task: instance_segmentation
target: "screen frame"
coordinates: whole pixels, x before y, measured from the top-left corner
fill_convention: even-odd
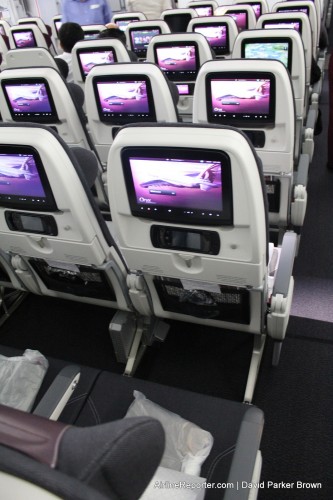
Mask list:
[[[206,99],[207,119],[208,123],[233,126],[245,128],[249,127],[254,128],[270,127],[275,124],[276,110],[276,81],[275,76],[272,72],[254,71],[230,71],[226,72],[207,73],[205,82],[206,94]],[[211,81],[220,79],[237,80],[263,80],[270,79],[270,96],[268,117],[260,119],[252,117],[247,118],[243,116],[217,118],[214,114],[213,109],[212,102]]]
[[[105,52],[112,52],[113,56],[113,60],[114,59],[112,63],[102,64],[99,65],[97,64],[92,67],[99,66],[105,66],[109,64],[113,64],[117,62],[117,59],[116,52],[113,47],[107,46],[97,46],[95,47],[86,47],[78,48],[76,51],[76,55],[79,68],[82,80],[85,81],[85,80],[87,76],[84,71],[81,62],[80,55],[83,54],[87,54]]]
[[[15,200],[12,199],[8,200],[2,198],[3,194],[0,194],[0,207],[26,211],[27,210],[36,212],[54,212],[58,211],[57,205],[50,185],[42,161],[38,152],[33,146],[26,145],[0,144],[0,154],[33,155],[42,187],[45,193],[45,203],[37,203],[32,200],[37,196],[28,196],[26,195],[24,200],[17,199],[22,195],[11,195],[11,198],[15,196]]]
[[[195,68],[192,74],[190,75],[181,71],[175,72],[171,70],[166,71],[160,68],[163,73],[169,79],[174,82],[179,82],[188,81],[192,82],[196,80],[200,67],[200,60],[199,47],[197,42],[189,40],[190,41],[175,41],[159,42],[155,43],[153,47],[154,51],[154,58],[155,64],[159,67],[158,61],[158,57],[157,52],[159,48],[178,47],[194,47],[195,51]]]
[[[19,49],[26,48],[32,48],[37,47],[37,43],[33,29],[29,28],[24,29],[23,27],[22,29],[18,29],[12,30],[12,35],[15,47],[15,48]],[[24,47],[20,47],[17,45],[17,41],[14,35],[18,33],[27,33],[27,32],[31,33],[34,43],[35,44],[31,46],[31,45]]]
[[[215,150],[207,150],[200,148],[170,147],[142,147],[124,147],[121,152],[122,168],[131,212],[133,216],[150,220],[153,222],[166,222],[179,225],[222,226],[233,226],[233,197],[232,184],[231,161],[229,155],[223,151]],[[159,205],[158,210],[142,210],[143,207],[151,207],[156,205],[139,204],[136,199],[135,187],[131,169],[130,158],[155,159],[164,160],[168,159],[194,161],[219,161],[222,166],[222,179],[221,198],[222,210],[215,212],[221,214],[211,219],[209,215],[201,216],[197,213],[204,209],[194,209],[192,210],[188,207],[173,207],[170,211],[170,205]],[[209,208],[205,210],[212,212]]]
[[[50,87],[46,79],[42,78],[27,77],[23,78],[14,78],[2,79],[1,84],[2,90],[6,100],[8,108],[10,112],[13,121],[22,123],[23,122],[32,122],[36,123],[49,124],[58,123],[59,119],[51,92]],[[6,85],[20,85],[24,86],[26,84],[44,84],[46,89],[47,94],[49,103],[51,108],[51,116],[29,116],[25,115],[21,117],[16,115],[11,105],[10,99],[6,90]]]
[[[229,28],[229,26],[227,22],[217,22],[212,21],[211,23],[195,23],[195,25],[193,25],[193,32],[196,33],[201,33],[196,30],[196,28],[207,28],[222,27],[226,28],[226,50],[216,47],[213,46],[208,42],[211,48],[217,56],[230,54]]]
[[[274,24],[274,28],[279,29],[295,29],[301,36],[302,32],[302,20],[300,19],[289,19],[285,18],[287,19],[274,20],[270,20],[268,19],[263,21],[262,25],[263,29],[269,29],[265,27],[268,26],[273,26]],[[294,23],[298,23],[300,28],[299,30],[286,26],[282,27],[278,25],[287,24],[291,24]]]
[[[94,76],[92,82],[94,95],[97,109],[99,116],[101,122],[111,125],[123,125],[131,123],[144,122],[155,122],[157,121],[152,89],[150,80],[147,75],[137,74],[117,75],[112,75]],[[148,104],[149,112],[147,117],[139,117],[136,115],[124,117],[117,116],[111,117],[106,117],[101,109],[98,88],[98,84],[101,83],[134,82],[132,81],[144,81],[146,85],[146,89],[148,98]]]
[[[147,54],[147,49],[141,50],[136,50],[133,40],[134,33],[136,32],[140,32],[147,31],[145,32],[154,31],[158,31],[158,33],[154,35],[153,35],[152,39],[155,36],[162,34],[162,32],[161,27],[156,25],[156,26],[143,27],[139,28],[134,26],[128,28],[129,33],[129,37],[131,46],[131,50],[140,58],[145,58]]]
[[[288,57],[287,68],[291,75],[292,65],[292,61],[293,43],[291,38],[285,37],[272,37],[268,38],[260,37],[256,37],[252,38],[246,38],[241,41],[241,58],[248,59],[248,60],[253,59],[257,59],[255,58],[245,58],[245,46],[248,44],[256,44],[261,43],[265,44],[280,43],[288,43]],[[267,59],[272,60],[279,60],[272,58],[257,58],[263,60]]]
[[[120,30],[125,32],[128,24],[133,23],[131,22],[136,22],[140,21],[139,17],[135,16],[133,17],[129,16],[127,17],[123,17],[114,19],[114,23],[117,25]],[[119,23],[126,23],[126,25],[119,24]]]
[[[277,9],[276,12],[279,13],[290,12],[288,13],[298,12],[306,14],[308,17],[310,12],[309,10],[309,7],[305,5],[305,6],[301,7],[303,6],[295,7],[297,6],[292,7],[285,5],[287,6],[282,6]]]

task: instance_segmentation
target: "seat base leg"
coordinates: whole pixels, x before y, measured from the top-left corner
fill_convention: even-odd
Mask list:
[[[244,402],[250,404],[252,401],[254,391],[260,366],[266,338],[266,334],[254,335],[254,344],[252,354],[247,382],[244,399]]]

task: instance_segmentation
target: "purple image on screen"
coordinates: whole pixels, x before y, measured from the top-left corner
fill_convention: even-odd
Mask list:
[[[6,198],[10,199],[11,196],[34,197],[38,197],[45,198],[45,194],[33,155],[13,154],[0,154],[0,196]]]
[[[205,17],[212,16],[213,14],[213,9],[211,6],[208,6],[204,7],[196,7],[195,10],[198,16],[201,17]]]
[[[100,108],[103,113],[115,113],[119,114],[132,113],[149,113],[149,106],[147,92],[146,82],[142,81],[126,81],[124,82],[103,82],[97,83],[98,94],[100,103]]]
[[[248,114],[255,115],[265,115],[269,113],[270,97],[270,81],[267,79],[245,79],[241,80],[231,79],[217,79],[211,81],[212,110],[214,114],[233,114],[244,115]]]
[[[264,23],[264,29],[273,29],[278,28],[276,29],[281,29],[285,28],[294,29],[298,32],[300,32],[300,22],[298,21],[270,21]]]
[[[189,85],[187,84],[178,84],[176,85],[178,90],[179,95],[189,95],[190,91],[189,89]]]
[[[0,25],[0,34],[1,36],[5,36],[6,35],[4,27]]]
[[[280,12],[301,12],[307,14],[305,15],[309,15],[309,8],[307,7],[280,7],[282,8],[278,8],[277,10],[278,14]]]
[[[194,28],[194,31],[202,34],[207,40],[212,48],[217,47],[226,47],[227,43],[227,26],[212,26],[206,25],[208,26],[198,26]]]
[[[27,30],[29,31],[17,31],[12,33],[13,35],[14,41],[17,48],[23,48],[34,47],[37,45],[36,44],[33,33],[31,30]]]
[[[228,10],[225,14],[231,16],[235,21],[239,32],[247,29],[248,24],[247,17],[247,12],[236,11]]]
[[[142,205],[156,207],[160,206],[193,210],[207,210],[222,211],[222,167],[220,161],[205,161],[170,159],[142,158],[129,158],[137,204]]]
[[[115,22],[120,30],[123,31],[125,31],[128,24],[132,22],[139,21],[139,19],[137,18],[133,18],[129,19],[119,20],[115,21]]]
[[[132,44],[133,48],[135,51],[140,50],[147,49],[148,46],[150,42],[153,37],[160,34],[160,29],[158,28],[156,29],[152,29],[148,30],[146,29],[136,30],[132,30],[131,33]]]
[[[258,19],[261,15],[261,4],[259,3],[257,4],[253,3],[248,4],[251,6],[255,14],[256,20],[258,20]]]
[[[95,65],[102,64],[110,64],[114,63],[114,56],[112,50],[102,50],[104,51],[83,52],[79,53],[80,63],[85,77]]]
[[[29,84],[5,84],[5,91],[8,97],[12,112],[16,114],[25,115],[34,115],[37,113],[51,113],[52,110],[47,93],[46,87],[44,83],[33,83]]]
[[[195,46],[188,46],[179,46],[157,47],[156,52],[158,61],[158,65],[162,71],[192,71],[196,70]]]
[[[55,21],[55,26],[57,34],[58,33],[60,28],[62,24],[62,22],[60,21]]]

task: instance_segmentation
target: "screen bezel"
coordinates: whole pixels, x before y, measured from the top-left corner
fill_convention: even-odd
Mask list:
[[[303,6],[295,7],[297,6],[292,7],[284,6],[283,7],[279,7],[276,11],[277,13],[290,12],[288,13],[296,12],[305,13],[308,17],[309,15],[309,7],[307,6]]]
[[[112,125],[122,125],[130,123],[143,122],[157,122],[156,115],[151,84],[149,77],[147,75],[137,74],[129,74],[127,75],[115,75],[95,76],[92,81],[96,105],[101,123],[102,122]],[[99,83],[131,82],[134,81],[144,81],[146,85],[146,89],[148,98],[148,104],[149,112],[147,117],[139,117],[137,113],[132,116],[120,117],[122,116],[112,116],[108,117],[103,114],[103,110],[101,109],[98,88]]]
[[[195,10],[199,18],[200,17],[212,17],[214,14],[214,9],[212,4],[207,4],[204,3],[190,7],[193,8]],[[203,14],[205,15],[200,14],[198,10],[203,9],[208,9],[208,8],[210,9],[210,13],[208,14]]]
[[[132,215],[141,218],[153,221],[168,222],[175,224],[188,225],[221,226],[229,226],[233,225],[233,201],[232,184],[231,163],[229,155],[223,151],[211,150],[205,150],[200,148],[162,147],[146,147],[126,147],[122,149],[121,154],[123,173],[128,195],[128,199]],[[193,209],[186,207],[175,207],[171,208],[170,205],[160,205],[157,207],[154,205],[139,204],[136,199],[136,195],[130,162],[131,158],[169,159],[195,161],[217,161],[221,162],[222,168],[222,184],[221,195],[222,211],[215,211],[220,215],[213,218],[207,213],[203,216],[198,213],[204,209]],[[206,212],[212,212],[209,208]],[[154,206],[154,210],[149,209]]]
[[[133,22],[137,22],[141,20],[137,17],[132,17],[128,16],[130,17],[122,17],[114,20],[115,23],[121,31],[126,31],[126,29],[127,25]],[[118,23],[126,23],[126,25],[122,25]]]
[[[52,191],[42,162],[39,153],[34,147],[26,145],[0,144],[0,154],[33,155],[42,186],[45,193],[45,202],[42,203],[35,200],[36,196],[10,195],[11,199],[9,200],[3,199],[0,193],[0,206],[2,207],[20,210],[40,211],[47,212],[54,212],[58,210],[54,196]],[[25,199],[20,200],[20,197]]]
[[[279,29],[294,29],[300,34],[302,34],[302,20],[300,19],[282,19],[278,20],[278,19],[274,20],[270,20],[266,19],[268,20],[263,21],[262,25],[263,29],[267,29],[266,26],[273,26],[274,24],[274,28]],[[299,30],[297,30],[288,26],[278,26],[283,24],[286,25],[291,24],[293,23],[298,23],[299,25]]]
[[[49,85],[46,79],[42,78],[25,77],[23,78],[3,79],[1,82],[2,90],[6,100],[8,108],[12,117],[13,121],[18,122],[31,122],[47,124],[55,123],[59,122],[59,120],[54,102],[52,96]],[[44,84],[46,89],[47,94],[49,103],[51,108],[51,116],[42,116],[38,115],[32,116],[27,116],[26,114],[23,116],[17,116],[12,108],[11,104],[10,99],[6,90],[6,85],[24,85],[27,84]]]
[[[168,25],[171,32],[172,33],[182,33],[186,32],[189,24],[192,18],[191,14],[186,12],[182,13],[169,13],[168,15],[167,11],[164,16],[164,20]],[[176,25],[176,23],[180,23],[182,24],[182,28],[180,30],[176,30],[174,24],[173,26],[173,21]],[[183,21],[187,19],[187,23],[185,27],[184,25],[185,21]]]
[[[139,58],[143,58],[146,57],[147,53],[147,47],[146,49],[142,49],[140,50],[135,48],[135,45],[133,39],[134,34],[138,32],[147,32],[158,31],[158,33],[153,35],[153,37],[161,34],[162,32],[160,26],[155,26],[143,27],[139,28],[134,26],[130,28],[129,29],[129,35],[131,47],[131,49]]]
[[[21,28],[23,29],[16,29],[12,31],[12,35],[15,47],[18,49],[27,48],[32,48],[37,47],[37,43],[34,32],[31,28],[26,28],[28,29]],[[34,45],[24,46],[25,47],[20,47],[17,45],[17,41],[14,35],[18,33],[27,33],[27,32],[31,33],[34,43]]]
[[[286,43],[288,44],[288,57],[287,68],[291,74],[292,64],[292,54],[293,46],[292,39],[287,37],[272,37],[268,38],[258,37],[256,38],[251,38],[243,39],[241,45],[241,58],[251,59],[245,57],[245,46],[251,44],[259,44]],[[253,59],[259,59],[266,60],[264,59],[275,60],[279,60],[272,58],[263,58],[257,57],[259,58],[250,58]]]
[[[97,47],[93,47],[79,48],[77,49],[76,54],[78,64],[82,80],[85,81],[85,80],[87,76],[84,71],[81,61],[80,56],[82,54],[87,54],[105,52],[112,52],[114,61],[111,63],[102,64],[98,65],[98,64],[93,66],[93,67],[98,66],[105,66],[109,64],[113,64],[117,62],[117,58],[116,53],[113,47],[107,46],[95,46]]]
[[[276,82],[274,74],[269,72],[247,71],[239,71],[233,72],[210,73],[206,74],[206,80],[205,84],[206,88],[206,99],[207,119],[209,123],[241,127],[270,127],[275,123],[276,109]],[[270,79],[270,91],[269,110],[267,118],[254,118],[254,113],[248,117],[240,116],[236,116],[220,117],[214,116],[212,102],[211,81],[220,79],[244,80],[263,80]]]
[[[196,27],[197,28],[205,28],[224,27],[226,30],[226,47],[227,48],[223,49],[220,47],[216,47],[210,44],[207,38],[205,37],[207,40],[211,48],[217,56],[221,55],[225,55],[230,53],[229,32],[229,27],[228,23],[224,22],[216,22],[212,21],[211,23],[200,23],[202,24],[196,23],[193,27],[193,32],[197,33]]]
[[[156,66],[160,67],[158,63],[158,57],[157,52],[159,48],[176,47],[194,47],[195,51],[195,68],[191,74],[187,72],[180,71],[164,70],[160,68],[163,73],[172,81],[178,82],[187,81],[195,81],[199,71],[200,65],[199,49],[198,44],[194,41],[188,40],[190,41],[160,42],[154,44],[154,59]]]

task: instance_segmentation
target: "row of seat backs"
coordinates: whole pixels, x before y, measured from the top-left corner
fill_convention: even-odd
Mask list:
[[[1,141],[0,171],[5,180],[0,206],[1,257],[9,276],[14,275],[26,291],[52,297],[64,298],[113,308],[134,316],[114,320],[116,332],[129,321],[135,324],[138,318],[172,319],[251,333],[258,338],[262,352],[267,320],[275,339],[283,340],[290,312],[292,290],[291,261],[284,273],[283,287],[276,290],[280,305],[277,317],[273,306],[268,315],[269,277],[276,270],[267,266],[273,249],[268,246],[268,214],[267,199],[261,163],[247,137],[235,128],[187,124],[133,124],[121,128],[112,144],[108,159],[107,180],[113,223],[105,223],[90,191],[91,177],[89,151],[76,156],[52,129],[27,123],[23,125],[1,125]],[[251,401],[260,360],[255,347],[254,362],[257,368],[250,369],[245,399]],[[293,262],[296,244],[293,238],[292,248],[288,248],[288,259]],[[160,196],[167,197],[166,207],[160,205]],[[145,168],[134,171],[138,162]],[[88,170],[89,183],[82,169]]]

